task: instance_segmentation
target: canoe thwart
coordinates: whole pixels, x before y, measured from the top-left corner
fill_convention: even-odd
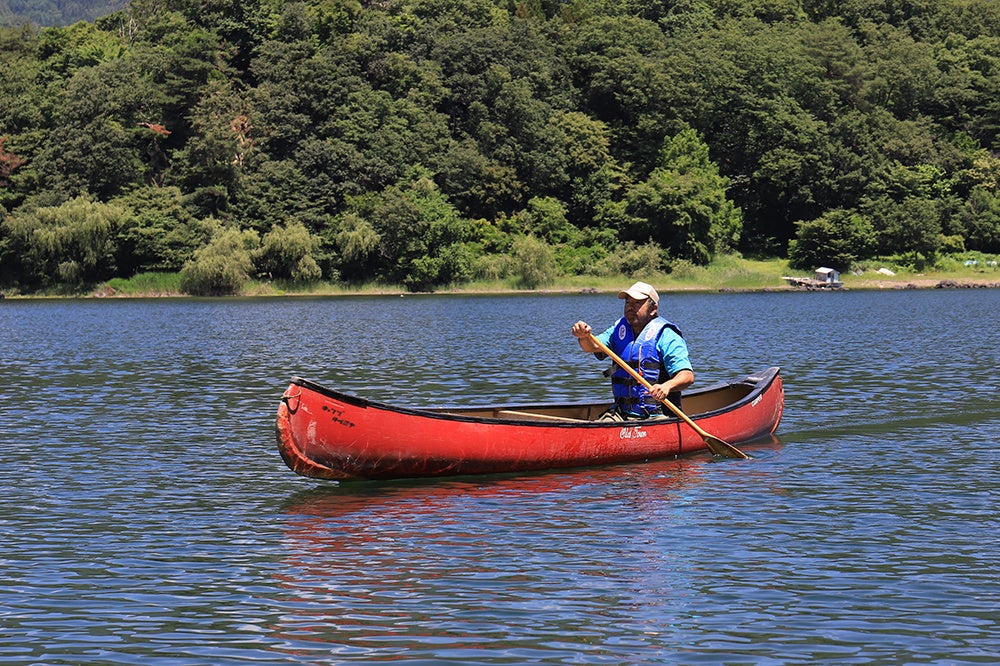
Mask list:
[[[551,415],[515,410],[504,409],[496,411],[497,417],[513,417],[531,420],[560,421],[565,422],[588,423],[586,420]]]

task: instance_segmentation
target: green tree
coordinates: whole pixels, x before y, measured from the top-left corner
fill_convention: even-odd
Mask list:
[[[601,263],[604,273],[611,275],[622,274],[639,278],[662,272],[668,272],[670,258],[665,250],[657,244],[651,242],[640,245],[630,241],[618,244],[607,255]]]
[[[974,188],[960,210],[957,217],[965,243],[967,249],[993,253],[1000,253],[1000,194],[995,189],[991,190],[983,186]]]
[[[789,261],[794,268],[811,269],[821,266],[827,266],[846,272],[857,261],[871,257],[876,247],[876,234],[871,224],[866,218],[855,211],[842,209],[827,212],[817,219],[798,223],[797,237],[789,244]]]
[[[242,225],[263,232],[291,218],[302,220],[325,219],[321,205],[307,197],[308,179],[302,172],[300,165],[293,159],[271,160],[259,152],[239,179],[239,187],[234,197],[230,217],[242,221]]]
[[[128,277],[142,271],[179,271],[192,256],[195,250],[209,242],[214,230],[212,224],[199,218],[192,209],[190,200],[178,187],[159,187],[147,186],[133,190],[114,200],[115,204],[126,208],[131,212],[124,219],[118,234],[118,271],[120,277]]]
[[[512,250],[512,273],[518,286],[525,289],[536,289],[552,282],[557,274],[555,257],[552,247],[537,237],[527,235],[516,237],[513,243]]]
[[[663,33],[653,21],[632,17],[596,17],[583,23],[572,35],[568,59],[574,79],[582,97],[582,111],[606,124],[613,134],[612,149],[615,158],[622,162],[652,163],[674,116],[675,101],[670,97],[674,85],[664,64],[667,58]]]
[[[933,266],[943,243],[942,226],[942,216],[938,203],[931,199],[917,196],[907,196],[901,202],[885,199],[867,203],[866,208],[862,212],[871,218],[878,240],[878,250],[880,254],[898,254],[906,256],[915,268]]]
[[[73,290],[116,275],[117,235],[129,212],[123,207],[97,202],[85,197],[77,197],[58,206],[26,210],[4,218],[0,224],[7,239],[4,260],[18,267],[16,274],[22,277],[27,286],[61,287]]]
[[[315,282],[322,277],[322,272],[316,259],[320,246],[320,239],[312,235],[300,221],[292,221],[281,227],[276,227],[263,236],[260,248],[256,256],[257,269],[267,274],[269,278],[285,278],[297,283]]]
[[[378,251],[382,238],[370,221],[355,212],[347,212],[340,217],[330,230],[332,237],[330,243],[339,254],[339,274],[348,281],[360,281],[375,275],[379,269],[379,260]]]
[[[35,166],[48,188],[69,197],[89,193],[102,200],[110,199],[129,186],[158,181],[168,163],[159,142],[171,132],[162,126],[165,98],[161,90],[135,60],[120,58],[76,70],[65,82],[64,90],[55,98],[52,123],[46,134],[46,140],[35,159]]]
[[[864,36],[865,42],[864,52],[869,60],[878,65],[873,68],[866,96],[872,103],[887,109],[900,119],[915,119],[933,98],[936,83],[940,77],[931,44],[915,41],[905,30],[886,24],[866,24]]]
[[[562,139],[566,172],[569,179],[565,193],[559,197],[566,207],[567,218],[575,227],[586,227],[601,219],[601,212],[614,201],[622,197],[627,177],[622,166],[611,156],[611,134],[606,124],[577,111],[557,112],[550,121],[554,129],[554,134]]]
[[[0,206],[15,209],[38,186],[32,159],[43,136],[50,96],[47,94],[45,81],[40,72],[41,66],[36,56],[37,40],[28,28],[18,30],[0,28],[0,100],[4,100],[0,105]]]
[[[177,8],[194,24],[208,31],[219,35],[225,45],[233,51],[232,62],[239,72],[248,70],[255,48],[268,36],[269,28],[275,17],[268,9],[264,0],[173,0],[170,6]]]
[[[237,294],[250,279],[250,274],[253,268],[252,255],[258,250],[260,242],[259,235],[254,230],[224,229],[220,228],[210,242],[196,251],[192,259],[185,264],[181,271],[181,288],[185,293],[201,296],[215,296]]]
[[[9,185],[12,174],[20,167],[25,164],[26,160],[15,154],[6,150],[5,145],[8,137],[4,136],[0,136],[0,188],[5,188]],[[0,199],[1,204],[3,199]]]
[[[347,279],[366,279],[373,277],[404,285],[415,292],[456,280],[464,272],[463,264],[445,261],[446,255],[457,259],[464,255],[456,250],[446,251],[449,247],[474,241],[474,228],[448,201],[425,171],[417,169],[413,174],[379,193],[350,200],[348,212],[342,219],[336,239],[342,257],[350,262],[340,268]],[[351,272],[351,263],[355,269],[367,265],[373,254],[370,247],[377,242],[378,261],[375,275],[358,275]]]
[[[736,247],[741,229],[741,212],[725,195],[730,181],[719,173],[718,168],[709,157],[707,146],[695,130],[689,128],[666,140],[660,154],[660,166],[652,172],[647,180],[632,187],[628,192],[626,212],[632,220],[630,228],[624,230],[625,238],[641,243],[654,241],[666,248],[674,258],[686,259],[698,264],[707,264],[715,253]]]
[[[38,57],[42,64],[43,74],[50,80],[70,77],[78,70],[120,59],[126,50],[125,45],[117,35],[101,29],[96,24],[88,22],[78,22],[66,27],[54,27],[41,30],[37,39]]]
[[[241,169],[255,145],[256,138],[246,103],[232,88],[230,83],[220,81],[207,84],[198,100],[193,103],[188,116],[189,134],[183,147],[174,152],[172,160],[177,182],[189,190],[210,187],[222,187],[228,193],[236,190]]]
[[[995,247],[993,157],[1000,144],[1000,6],[995,0],[532,0],[525,2],[417,0],[365,3],[354,0],[134,0],[111,17],[63,28],[0,29],[0,208],[16,221],[81,197],[127,209],[113,241],[113,273],[186,266],[219,223],[266,237],[269,253],[251,256],[272,273],[387,280],[424,290],[472,275],[510,277],[513,239],[532,232],[553,251],[556,271],[609,270],[609,266],[663,266],[686,257],[701,262],[730,249],[782,255],[793,239],[798,252],[824,234],[837,237],[826,214],[853,210],[873,224],[881,250],[923,260],[953,249]],[[3,235],[3,281],[42,284],[41,274],[15,256],[25,237]],[[298,247],[299,225],[321,245],[292,267],[279,235]],[[84,280],[84,263],[66,263],[62,275]],[[59,265],[42,267],[49,285],[60,283]],[[690,127],[698,136],[687,145],[681,139]]]
[[[557,199],[550,197],[537,197],[530,200],[526,209],[515,216],[521,228],[550,244],[564,243],[573,240],[578,234],[578,230],[567,221],[565,206]]]
[[[936,84],[931,96],[923,105],[922,111],[950,132],[966,132],[985,146],[995,151],[1000,149],[1000,33],[982,34],[973,39],[951,34],[943,41],[932,46],[937,69]]]
[[[435,180],[440,183],[441,190],[466,217],[495,219],[504,212],[516,210],[518,201],[523,199],[525,188],[513,167],[504,165],[488,157],[480,151],[475,141],[469,138],[459,141],[452,141],[442,157]]]

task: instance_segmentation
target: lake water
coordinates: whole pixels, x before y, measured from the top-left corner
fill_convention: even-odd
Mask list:
[[[614,295],[436,296],[250,300],[0,301],[0,664],[333,664],[374,661],[486,664],[813,664],[1000,663],[1000,411],[996,397],[1000,371],[999,290],[663,295],[662,310],[685,331],[701,385],[781,365],[788,398],[777,441],[747,446],[752,461],[689,459],[541,474],[340,485],[298,477],[285,467],[275,449],[273,426],[279,397],[293,374],[378,400],[413,405],[590,399],[608,395],[602,364],[579,351],[568,329],[579,318],[601,327],[620,315]]]

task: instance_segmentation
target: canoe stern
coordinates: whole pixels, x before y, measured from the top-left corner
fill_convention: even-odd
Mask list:
[[[297,412],[301,403],[303,387],[293,383],[286,390],[282,397],[278,409],[276,424],[277,447],[284,462],[291,470],[305,477],[332,480],[343,480],[359,478],[340,470],[321,464],[305,454],[298,444],[298,439],[293,432],[291,420],[292,415]]]

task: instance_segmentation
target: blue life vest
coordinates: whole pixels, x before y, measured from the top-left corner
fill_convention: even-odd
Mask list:
[[[662,317],[658,316],[648,323],[636,338],[627,320],[623,317],[614,325],[609,346],[616,354],[637,371],[651,384],[660,383],[663,370],[656,347],[659,338],[665,328],[670,328],[683,338],[682,333],[676,325]],[[622,368],[615,364],[615,369],[611,376],[612,390],[616,405],[624,412],[647,415],[660,411],[662,407],[659,402],[651,397],[645,387],[640,384]]]

